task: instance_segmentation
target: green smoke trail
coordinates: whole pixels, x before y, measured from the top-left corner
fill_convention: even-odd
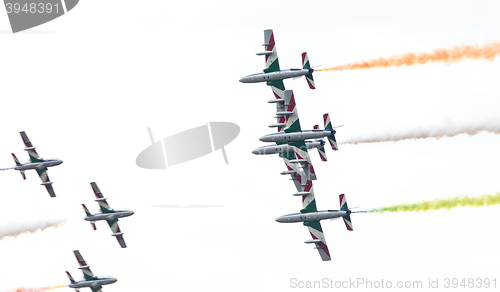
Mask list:
[[[391,205],[393,206],[384,207],[372,210],[373,212],[377,212],[381,213],[386,212],[400,212],[415,211],[413,212],[443,209],[445,208],[449,210],[449,209],[457,207],[463,207],[467,206],[474,207],[490,206],[493,205],[500,204],[500,193],[496,193],[495,195],[491,195],[487,194],[479,197],[472,197],[464,196],[422,201],[417,203],[409,204]]]

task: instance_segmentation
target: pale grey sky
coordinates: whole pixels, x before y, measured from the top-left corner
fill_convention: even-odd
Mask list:
[[[481,44],[499,39],[500,26],[498,1],[193,1],[189,2],[133,1],[80,2],[69,14],[34,29],[48,34],[1,34],[3,46],[0,95],[4,97],[0,113],[3,121],[0,168],[12,166],[11,151],[23,161],[28,160],[18,133],[25,130],[43,158],[58,157],[65,163],[48,171],[58,198],[50,198],[34,172],[27,172],[26,182],[14,171],[1,172],[0,222],[68,218],[70,223],[53,230],[0,241],[0,291],[18,288],[68,284],[66,269],[77,279],[82,278],[72,251],[78,248],[96,275],[113,275],[119,282],[104,287],[104,292],[217,290],[222,291],[289,291],[291,278],[307,280],[363,278],[399,281],[452,277],[497,278],[499,207],[401,214],[356,214],[353,218],[354,232],[347,232],[341,221],[322,223],[333,261],[321,262],[316,250],[302,242],[310,236],[302,224],[278,224],[274,218],[300,210],[300,199],[291,195],[295,189],[287,177],[278,175],[286,166],[275,156],[257,157],[250,152],[263,144],[257,138],[273,131],[266,126],[274,122],[275,107],[265,102],[273,97],[270,89],[263,84],[240,84],[238,78],[264,69],[264,59],[254,54],[262,50],[263,30],[273,28],[281,68],[299,67],[301,53],[307,50],[312,65],[330,66],[413,51],[429,51],[464,44]],[[333,123],[346,125],[338,130],[337,138],[354,133],[428,125],[450,119],[462,123],[498,117],[500,61],[466,61],[458,63],[356,71],[314,73],[317,89],[312,92],[303,79],[285,81],[286,88],[294,90],[303,129],[322,123],[322,115],[329,111]],[[329,161],[323,164],[315,152],[311,154],[318,178],[314,185],[318,209],[337,209],[339,193],[345,193],[350,206],[365,208],[459,195],[473,196],[500,191],[498,183],[500,135],[482,134],[476,136],[360,145],[341,145],[339,152],[327,151]],[[210,121],[236,122],[242,130],[237,138],[225,148],[231,164],[225,165],[221,151],[162,171],[144,170],[135,165],[136,156],[150,144],[148,126],[158,140]],[[121,250],[105,222],[95,232],[83,219],[82,202],[93,212],[98,211],[89,182],[96,181],[112,208],[131,208],[136,214],[119,222],[129,247]],[[220,208],[152,208],[148,205],[224,205]],[[10,30],[6,14],[0,14],[0,31]]]

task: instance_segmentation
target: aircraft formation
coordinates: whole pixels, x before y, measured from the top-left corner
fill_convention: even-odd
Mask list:
[[[311,90],[316,88],[312,75],[314,71],[311,67],[307,53],[302,53],[302,69],[280,70],[273,30],[264,30],[264,46],[267,50],[256,54],[265,56],[266,66],[263,73],[252,74],[241,78],[239,82],[246,83],[265,82],[271,88],[275,98],[267,102],[276,104],[276,122],[268,127],[276,128],[278,132],[262,136],[259,140],[263,142],[274,142],[275,144],[263,146],[255,149],[251,153],[259,155],[278,154],[283,160],[287,169],[280,174],[285,175],[290,175],[297,191],[293,196],[302,197],[302,206],[300,212],[281,216],[275,220],[280,223],[291,223],[302,222],[308,229],[312,238],[303,242],[307,244],[314,244],[323,261],[330,261],[331,257],[321,225],[320,220],[342,218],[348,231],[354,231],[350,215],[357,212],[349,210],[344,193],[339,195],[340,205],[340,210],[330,210],[318,211],[312,181],[316,179],[316,173],[307,150],[317,148],[322,161],[327,161],[325,149],[326,139],[333,150],[337,152],[338,148],[335,136],[337,127],[332,126],[329,114],[323,114],[324,129],[319,129],[319,125],[315,125],[312,130],[302,130],[300,124],[296,103],[293,91],[285,89],[283,79],[304,76]]]
[[[113,232],[112,236],[116,237],[122,249],[127,247],[118,223],[119,218],[131,216],[135,212],[128,210],[115,210],[111,208],[95,182],[90,182],[91,186],[101,210],[100,213],[91,214],[84,203],[82,205],[86,214],[85,220],[90,222],[94,230],[96,230],[95,221],[106,221]],[[27,152],[29,156],[30,162],[22,163],[18,160],[14,153],[12,153],[16,166],[7,169],[19,170],[24,181],[26,178],[25,171],[33,169],[37,172],[48,192],[51,197],[57,197],[47,174],[48,168],[62,164],[64,162],[59,159],[44,159],[39,156],[30,140],[23,130],[20,134]],[[67,286],[73,288],[78,292],[80,288],[89,287],[94,292],[101,292],[102,285],[115,283],[118,280],[114,278],[100,278],[93,275],[93,274],[78,250],[75,250],[74,253],[76,257],[84,276],[84,281],[75,281],[69,272],[66,271],[71,283]]]

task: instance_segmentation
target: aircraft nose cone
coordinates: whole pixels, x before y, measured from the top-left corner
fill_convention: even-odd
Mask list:
[[[243,83],[249,83],[249,78],[250,77],[246,76],[239,79],[239,81]]]
[[[259,154],[258,147],[257,149],[255,149],[251,152],[254,154]]]

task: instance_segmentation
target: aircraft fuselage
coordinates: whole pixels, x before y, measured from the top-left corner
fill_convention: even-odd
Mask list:
[[[283,144],[279,145],[275,144],[274,145],[270,145],[264,146],[257,148],[252,151],[253,154],[262,155],[281,153],[284,153],[293,152],[293,147],[287,144]],[[311,149],[323,146],[325,144],[323,140],[318,140],[320,141],[305,141],[306,146],[308,150]]]
[[[52,160],[46,160],[39,162],[33,162],[35,163],[30,162],[21,164],[14,167],[12,167],[16,170],[25,171],[23,170],[35,169],[39,168],[40,169],[46,168],[59,165],[63,162],[62,160],[54,159]]]
[[[307,213],[296,213],[285,215],[278,217],[275,221],[282,223],[294,223],[299,222],[316,221],[335,218],[339,218],[350,214],[352,212],[348,210],[325,210],[327,211],[322,211]]]
[[[135,213],[132,211],[115,211],[111,213],[98,213],[86,216],[85,219],[87,221],[93,221],[106,220],[111,219],[109,220],[116,219],[126,217],[133,215]]]
[[[266,135],[258,139],[263,142],[283,142],[300,141],[304,140],[321,138],[336,134],[336,131],[332,129],[333,130],[314,130],[298,132],[289,133],[283,132],[275,133]]]
[[[80,281],[67,285],[71,288],[81,288],[86,287],[99,286],[111,284],[115,283],[118,280],[115,278],[99,278],[95,280],[85,281]]]
[[[254,83],[272,81],[280,80],[308,75],[313,73],[315,69],[291,69],[287,70],[283,70],[275,72],[265,73],[258,73],[242,77],[239,81],[243,83]]]

